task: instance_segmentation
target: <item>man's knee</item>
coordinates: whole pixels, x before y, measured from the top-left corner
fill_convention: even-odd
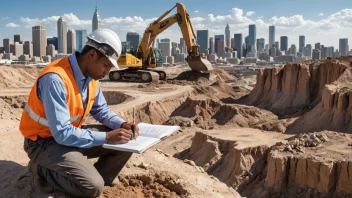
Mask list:
[[[85,182],[82,182],[80,190],[82,194],[81,196],[84,197],[96,197],[100,195],[103,191],[104,185],[104,181],[102,177],[98,178],[92,178]]]

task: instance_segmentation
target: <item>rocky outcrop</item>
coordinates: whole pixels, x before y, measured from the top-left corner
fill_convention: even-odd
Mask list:
[[[221,127],[222,126],[245,127],[256,128],[271,131],[283,132],[286,128],[286,126],[278,120],[277,116],[270,112],[254,107],[242,105],[229,104],[225,104],[221,102],[217,101],[213,99],[209,99],[201,97],[190,97],[172,113],[171,116],[179,116],[184,117],[191,118],[202,128],[206,128],[207,126],[214,127],[214,125]]]
[[[348,137],[325,131],[310,135],[310,137],[315,137],[318,141],[318,145],[304,144],[306,146],[304,150],[287,150],[286,145],[290,145],[297,144],[297,140],[305,142],[310,139],[308,135],[300,135],[293,138],[285,145],[282,144],[272,147],[267,157],[267,166],[262,176],[264,176],[261,181],[242,192],[241,196],[246,196],[261,195],[265,194],[270,197],[330,197],[343,197],[347,195],[352,195],[352,158],[350,157],[351,151],[350,152]]]
[[[347,134],[326,131],[287,137],[281,133],[281,137],[274,133],[257,131],[254,129],[243,129],[230,130],[208,131],[197,132],[193,139],[191,148],[180,154],[182,159],[188,159],[193,161],[197,166],[201,166],[207,173],[216,177],[221,181],[232,187],[245,197],[343,197],[347,195],[352,195],[352,153],[350,140],[352,136]]]
[[[313,109],[302,116],[289,126],[286,133],[303,133],[315,131],[329,130],[348,133],[352,133],[352,77],[351,70],[347,69],[339,79],[330,85],[326,85],[323,91],[322,95],[322,99],[320,103],[313,108]]]
[[[350,61],[334,59],[328,59],[320,61],[309,61],[302,63],[289,64],[282,68],[268,68],[259,70],[257,74],[257,84],[250,94],[243,100],[243,104],[252,105],[269,110],[282,117],[293,116],[299,116],[304,114],[321,101],[325,85],[329,84],[338,79],[349,66]]]
[[[194,161],[196,165],[203,167],[206,172],[216,177],[223,182],[240,192],[259,175],[262,174],[266,164],[266,157],[270,147],[278,141],[284,141],[283,138],[279,139],[275,133],[266,133],[269,137],[263,138],[271,140],[261,143],[262,136],[264,133],[258,130],[252,129],[243,129],[212,132],[214,134],[203,132],[197,132],[193,138],[192,145],[189,150],[181,154],[181,159],[188,159]],[[252,140],[255,143],[250,142],[246,143],[240,141],[240,139],[245,137]],[[228,135],[232,137],[232,141],[225,138]]]

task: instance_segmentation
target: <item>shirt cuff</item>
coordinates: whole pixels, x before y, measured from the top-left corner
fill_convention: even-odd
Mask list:
[[[94,142],[93,146],[100,146],[104,144],[106,140],[106,132],[94,132]]]
[[[121,125],[125,122],[127,122],[121,118],[119,118],[114,122],[113,126],[114,124],[113,129],[117,129],[121,128]]]

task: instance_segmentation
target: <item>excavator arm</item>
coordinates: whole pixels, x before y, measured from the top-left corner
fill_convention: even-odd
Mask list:
[[[180,28],[187,47],[188,55],[187,60],[192,70],[201,71],[208,71],[213,69],[211,63],[203,57],[203,55],[198,53],[199,45],[195,44],[196,40],[196,36],[189,16],[184,5],[180,3],[176,3],[174,7],[167,11],[150,25],[145,31],[142,39],[139,46],[138,51],[138,56],[142,58],[143,63],[148,64],[150,55],[151,46],[157,36],[165,30],[177,22]],[[165,19],[164,18],[177,6],[177,13]]]

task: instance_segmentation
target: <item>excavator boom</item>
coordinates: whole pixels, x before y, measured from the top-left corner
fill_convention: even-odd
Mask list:
[[[187,61],[192,70],[199,71],[209,71],[213,69],[211,64],[204,56],[198,52],[199,45],[195,44],[196,38],[190,17],[184,5],[180,3],[176,3],[174,7],[167,11],[150,25],[145,31],[142,39],[139,46],[138,51],[139,55],[144,63],[147,63],[150,55],[150,47],[152,43],[158,35],[171,26],[177,22],[180,28],[187,47],[188,54]],[[177,8],[177,13],[165,19],[164,18],[175,8]]]
[[[109,75],[109,79],[119,81],[125,79],[147,82],[167,79],[165,71],[157,70],[152,70],[162,63],[160,50],[151,47],[157,35],[158,35],[177,22],[181,30],[187,49],[188,54],[187,59],[188,64],[193,71],[209,71],[214,69],[211,64],[204,55],[198,52],[199,45],[196,44],[196,38],[190,18],[189,14],[188,14],[184,5],[180,3],[176,3],[174,7],[167,11],[147,27],[140,42],[136,53],[132,55],[127,53],[121,55],[118,61],[118,66],[127,68],[128,69],[120,70],[110,71]],[[165,18],[174,8],[177,8],[177,13],[167,18]]]

